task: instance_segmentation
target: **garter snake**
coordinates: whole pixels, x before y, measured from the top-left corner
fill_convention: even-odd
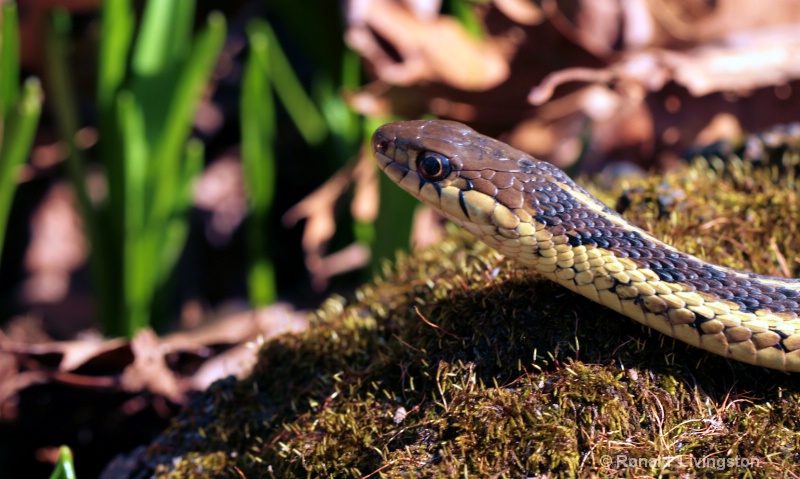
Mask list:
[[[459,123],[447,121],[410,121],[385,124],[374,133],[372,149],[384,172],[401,187],[506,256],[561,285],[664,334],[719,355],[747,363],[788,371],[800,371],[800,280],[764,276],[710,264],[666,244],[632,224],[573,182],[563,171]]]

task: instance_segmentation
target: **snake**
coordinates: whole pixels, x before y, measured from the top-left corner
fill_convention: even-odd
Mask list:
[[[672,247],[632,223],[586,191],[559,168],[452,120],[416,120],[388,123],[376,129],[370,145],[382,171],[400,187],[511,260],[595,302],[677,340],[733,360],[788,372],[800,372],[800,280],[756,274],[712,264]]]

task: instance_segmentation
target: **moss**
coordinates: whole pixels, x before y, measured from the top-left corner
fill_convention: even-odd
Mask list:
[[[249,379],[221,381],[197,397],[149,449],[149,470],[160,464],[157,477],[491,477],[620,475],[633,476],[676,475],[763,477],[800,475],[800,377],[729,361],[671,340],[519,268],[465,235],[456,231],[435,247],[399,259],[379,277],[349,298],[331,297],[313,316],[312,327],[305,333],[280,337],[264,346],[258,364]],[[591,188],[612,205],[624,190],[638,191],[626,210],[630,219],[683,249],[722,264],[769,274],[798,273],[798,263],[780,259],[797,257],[800,245],[798,189],[787,183],[777,187],[772,170],[756,169],[743,176],[720,175],[700,160],[689,169],[662,177],[621,180],[606,191]],[[665,195],[673,200],[656,204]]]

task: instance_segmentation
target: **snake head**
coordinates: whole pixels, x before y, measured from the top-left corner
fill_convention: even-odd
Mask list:
[[[563,172],[499,141],[480,134],[462,124],[449,121],[408,121],[384,125],[375,132],[372,141],[373,151],[384,172],[402,188],[429,205],[449,219],[477,236],[491,246],[508,253],[523,251],[528,254],[536,251],[535,231],[545,228],[546,214],[558,214],[558,209],[563,210],[558,195],[552,194],[559,182],[573,183]]]
[[[455,223],[473,229],[479,226],[489,226],[482,232],[496,234],[492,227],[515,228],[520,219],[510,210],[522,207],[524,200],[523,183],[513,179],[519,175],[525,178],[536,160],[496,140],[479,134],[465,125],[450,121],[408,121],[387,124],[377,129],[372,140],[372,148],[384,172],[402,188],[434,208]]]

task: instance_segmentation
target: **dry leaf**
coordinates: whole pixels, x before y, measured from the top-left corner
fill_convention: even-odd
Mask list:
[[[727,38],[725,43],[701,46],[686,52],[655,50],[627,55],[621,60],[604,69],[571,68],[555,72],[547,76],[530,94],[529,101],[536,106],[549,100],[559,85],[572,81],[602,83],[617,81],[639,85],[646,90],[655,91],[662,89],[665,83],[671,80],[683,85],[693,96],[701,96],[720,91],[738,91],[783,84],[790,80],[800,78],[800,27],[746,32]]]
[[[354,243],[335,253],[327,254],[327,243],[333,236],[336,227],[335,206],[351,184],[355,184],[356,193],[350,210],[356,219],[367,222],[374,220],[378,205],[376,165],[369,154],[362,152],[358,160],[345,166],[326,182],[286,212],[283,218],[284,225],[291,227],[302,219],[306,220],[302,241],[306,265],[311,275],[312,286],[317,290],[323,290],[332,276],[363,267],[369,262],[370,252],[366,246]]]
[[[168,398],[175,403],[183,403],[184,395],[176,376],[167,366],[159,339],[152,330],[146,329],[139,332],[132,340],[130,344],[134,359],[133,363],[125,368],[120,379],[120,383],[123,389],[130,392],[148,390]]]
[[[527,0],[495,0],[493,2],[497,9],[510,19],[522,25],[538,25],[544,20],[544,16],[540,8],[534,3]]]
[[[287,332],[299,332],[307,328],[306,312],[294,311],[290,306],[279,304],[257,310],[237,313],[216,319],[194,330],[175,333],[160,339],[150,330],[141,331],[131,342],[121,338],[107,340],[95,335],[84,335],[84,339],[69,341],[50,341],[34,344],[11,340],[0,332],[0,413],[12,414],[14,410],[9,401],[22,389],[32,384],[54,381],[73,385],[77,387],[134,392],[146,391],[165,397],[174,402],[181,402],[186,392],[207,386],[214,381],[232,374],[240,376],[247,372],[256,359],[258,351],[252,344],[260,345],[268,339]],[[173,372],[182,368],[167,363],[167,358],[180,352],[201,360],[202,364],[192,375],[185,377]],[[211,346],[234,345],[232,350],[213,356]]]
[[[394,0],[374,0],[369,2],[350,2],[348,10],[348,26],[346,37],[348,44],[370,63],[379,79],[391,84],[409,85],[423,81],[435,81],[470,91],[486,90],[498,85],[508,78],[509,70],[508,59],[503,47],[491,39],[481,40],[470,35],[461,24],[452,18],[444,16],[432,16],[428,12],[420,13]],[[388,44],[391,49],[384,48]]]
[[[786,83],[787,81],[800,78],[800,27],[795,26],[786,28],[743,32],[729,37],[720,45],[710,45],[699,47],[685,54],[674,52],[662,52],[661,63],[669,69],[675,81],[683,85],[695,96],[701,96],[712,92],[746,90]]]
[[[781,27],[800,23],[800,3],[795,0],[761,0],[757,2],[750,0],[718,0],[711,2],[704,0],[684,0],[679,2],[672,0],[649,0],[649,11],[656,21],[657,25],[671,38],[694,44],[700,44],[724,37],[733,32]]]

